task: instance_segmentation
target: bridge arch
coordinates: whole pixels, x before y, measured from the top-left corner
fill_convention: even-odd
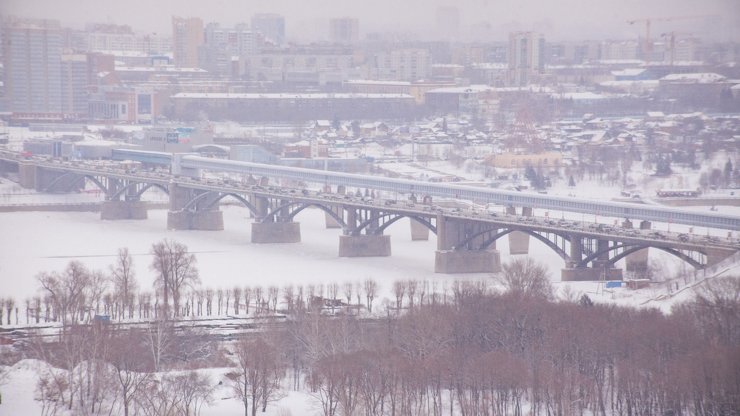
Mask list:
[[[49,192],[59,183],[64,179],[70,176],[74,175],[78,175],[77,178],[68,184],[68,186],[62,191],[68,191],[81,182],[84,182],[85,179],[89,179],[93,183],[106,194],[108,193],[108,189],[99,179],[92,175],[86,174],[82,175],[76,174],[73,172],[66,172],[52,180],[49,184],[42,192]]]
[[[695,268],[700,269],[706,267],[706,264],[698,261],[689,255],[673,248],[660,246],[629,244],[625,243],[621,243],[610,247],[607,249],[592,253],[584,258],[579,264],[579,266],[585,266],[599,257],[607,253],[618,250],[623,250],[607,260],[607,265],[613,265],[620,260],[633,253],[646,248],[655,248],[670,254],[686,262]],[[697,250],[693,251],[706,257],[706,253]]]
[[[374,230],[376,233],[381,234],[389,227],[394,223],[402,218],[408,218],[416,221],[427,228],[436,235],[437,233],[437,227],[435,227],[431,220],[417,215],[409,215],[394,213],[383,213],[385,214],[375,216],[361,223],[357,226],[357,230],[360,231],[366,228],[377,221],[386,217],[390,218]]]
[[[569,254],[561,247],[557,245],[557,243],[534,231],[525,229],[505,228],[493,234],[481,243],[480,249],[486,249],[492,244],[500,238],[514,231],[520,231],[529,235],[542,242],[549,248],[556,252],[566,262],[570,260]],[[474,234],[474,235],[459,243],[458,246],[463,246],[477,238],[488,233],[492,233],[490,229]],[[569,237],[555,233],[551,233],[567,241],[570,241]]]
[[[346,228],[346,223],[341,215],[339,215],[335,212],[329,207],[319,203],[290,203],[292,204],[287,204],[271,212],[271,214],[275,214],[281,209],[291,206],[297,206],[297,208],[290,212],[288,216],[289,219],[293,220],[297,214],[301,212],[305,209],[311,206],[317,207],[323,211],[328,215],[334,219],[342,228]]]
[[[134,195],[139,198],[147,191],[152,188],[157,188],[161,190],[166,194],[169,195],[169,190],[166,186],[156,183],[147,183]],[[114,200],[123,195],[130,189],[135,187],[143,182],[131,182],[124,187],[120,189],[110,196],[110,200]]]
[[[217,204],[223,199],[230,196],[242,203],[255,217],[259,217],[259,213],[256,207],[245,198],[239,194],[230,192],[226,193],[211,191],[207,191],[198,195],[189,201],[181,210],[187,210],[194,211],[198,203],[199,202],[207,197],[217,194],[219,196],[204,207],[206,210],[210,209]]]

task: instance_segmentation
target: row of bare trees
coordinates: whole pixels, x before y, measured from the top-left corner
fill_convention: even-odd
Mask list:
[[[418,414],[441,415],[571,415],[575,414],[624,415],[730,415],[740,408],[740,277],[713,280],[694,300],[676,307],[672,314],[612,306],[596,306],[588,302],[554,302],[535,292],[509,292],[499,295],[478,284],[462,285],[455,303],[424,304],[400,316],[389,315],[382,321],[360,322],[350,317],[327,319],[312,315],[300,316],[291,323],[287,354],[293,372],[299,373],[322,406],[325,415],[397,415]]]
[[[58,341],[50,342],[37,338],[28,354],[43,361],[45,365],[38,369],[39,377],[36,389],[36,398],[42,405],[42,415],[68,414],[91,415],[130,414],[160,416],[198,415],[203,404],[211,402],[213,398],[214,383],[206,374],[186,368],[176,372],[157,372],[165,368],[174,369],[176,362],[180,363],[207,350],[217,357],[218,346],[204,338],[197,339],[191,334],[177,334],[171,323],[161,320],[142,328],[134,329],[101,324],[90,325],[70,324]],[[202,365],[202,360],[194,360],[188,364],[194,366]],[[182,342],[185,337],[189,343]]]

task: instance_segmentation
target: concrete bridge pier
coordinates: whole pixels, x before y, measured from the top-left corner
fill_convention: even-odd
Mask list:
[[[467,229],[463,221],[448,218],[438,214],[437,219],[437,250],[435,254],[435,272],[448,274],[463,273],[494,273],[501,270],[500,255],[493,245],[483,249],[469,249],[475,246],[473,242],[464,247],[457,246],[471,232],[475,232],[475,229]]]
[[[359,223],[357,209],[352,207],[343,207],[347,214],[347,227],[343,231],[343,235],[340,235],[339,242],[338,257],[386,257],[391,255],[391,245],[390,236],[374,232],[377,226],[368,226],[365,230],[365,234],[360,233],[363,231],[357,229]]]
[[[529,242],[530,235],[520,231],[514,231],[508,234],[509,244],[509,251],[511,255],[528,254]],[[525,217],[532,216],[532,207],[522,207],[522,216]],[[516,215],[516,208],[510,205],[506,210],[507,214]]]
[[[608,261],[608,253],[604,253],[600,258],[592,262],[590,267],[584,266],[580,264],[583,258],[583,245],[582,236],[575,234],[571,236],[570,253],[570,260],[566,266],[561,271],[561,281],[587,281],[610,280],[622,280],[622,270],[612,267],[607,267]],[[609,241],[605,240],[597,240],[597,250],[604,250],[608,247]]]
[[[430,230],[426,226],[410,217],[410,223],[411,237],[412,241],[429,241],[429,236]]]
[[[295,222],[290,219],[288,209],[284,208],[272,215],[269,214],[272,208],[269,198],[255,196],[253,202],[257,211],[258,220],[251,224],[251,242],[257,244],[292,243],[298,243],[301,241],[300,222]],[[275,206],[280,206],[289,201],[277,201]]]
[[[28,189],[36,189],[36,165],[31,163],[24,162],[20,161],[18,165],[19,183],[21,187]]]
[[[170,209],[168,213],[167,228],[177,230],[209,230],[218,231],[224,229],[223,214],[218,208],[218,204],[214,204],[214,200],[217,196],[204,197],[193,206],[186,208],[188,203],[199,195],[206,191],[195,190],[182,187],[172,183],[170,186],[169,198],[170,196]]]
[[[124,200],[120,200],[120,196],[114,199],[112,196],[127,184],[117,179],[109,179],[108,186],[108,194],[105,201],[101,204],[101,220],[108,220],[133,219],[148,219],[148,214],[146,205],[142,202],[137,194],[137,190],[135,186],[127,188],[124,196]]]
[[[341,224],[333,217],[329,213],[325,212],[325,223],[326,229],[336,229],[341,228]],[[337,216],[341,217],[343,213],[343,209],[339,206],[332,206],[331,211],[335,213]]]
[[[630,254],[625,259],[626,270],[639,275],[639,274],[647,272],[649,255],[649,249],[645,248]],[[649,230],[652,224],[648,221],[641,221],[638,227],[642,230]],[[623,228],[632,229],[632,221],[626,220],[622,224]]]

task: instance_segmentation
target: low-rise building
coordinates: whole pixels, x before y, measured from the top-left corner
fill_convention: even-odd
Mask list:
[[[561,166],[562,162],[562,155],[557,152],[545,152],[536,154],[528,153],[523,154],[513,153],[491,154],[485,161],[490,165],[497,168],[524,168],[528,167],[539,168],[557,168]]]

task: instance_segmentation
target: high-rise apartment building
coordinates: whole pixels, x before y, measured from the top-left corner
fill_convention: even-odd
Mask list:
[[[285,43],[285,22],[284,17],[278,14],[270,13],[253,14],[251,21],[251,30],[262,34],[265,40],[279,46]]]
[[[510,34],[509,39],[508,61],[509,75],[509,85],[524,86],[536,81],[537,75],[542,74],[544,68],[545,44],[544,35],[532,32],[516,32]]]
[[[88,75],[88,59],[86,54],[63,54],[61,58],[62,92],[62,109],[64,113],[83,115],[88,114],[88,99],[87,97],[89,84]]]
[[[160,34],[153,33],[145,34],[140,34],[134,33],[129,25],[119,25],[94,23],[87,25],[85,34],[88,51],[97,52],[101,51],[106,52],[130,52],[155,53],[165,53],[172,50],[172,42],[170,37]]]
[[[345,18],[338,18],[330,19],[330,40],[335,43],[346,44],[356,43],[359,39],[359,20],[355,18],[343,17]]]
[[[239,61],[241,57],[256,54],[259,50],[259,38],[258,34],[248,29],[247,24],[239,24],[232,28],[221,27],[218,23],[210,23],[205,27],[204,43],[199,50],[200,67],[212,73],[225,77],[237,77],[239,70]]]
[[[384,51],[378,54],[375,62],[378,79],[384,80],[403,81],[416,81],[425,79],[429,77],[431,68],[431,58],[428,50],[419,48],[409,48],[405,49],[397,49],[389,51]]]
[[[175,65],[179,67],[198,67],[198,50],[204,41],[204,30],[202,18],[183,18],[172,16],[173,36],[173,56]]]
[[[59,22],[50,20],[20,20],[10,22],[5,26],[3,36],[3,57],[5,68],[5,90],[7,103],[6,110],[15,112],[58,113],[62,112],[62,76],[61,71],[62,37]]]

